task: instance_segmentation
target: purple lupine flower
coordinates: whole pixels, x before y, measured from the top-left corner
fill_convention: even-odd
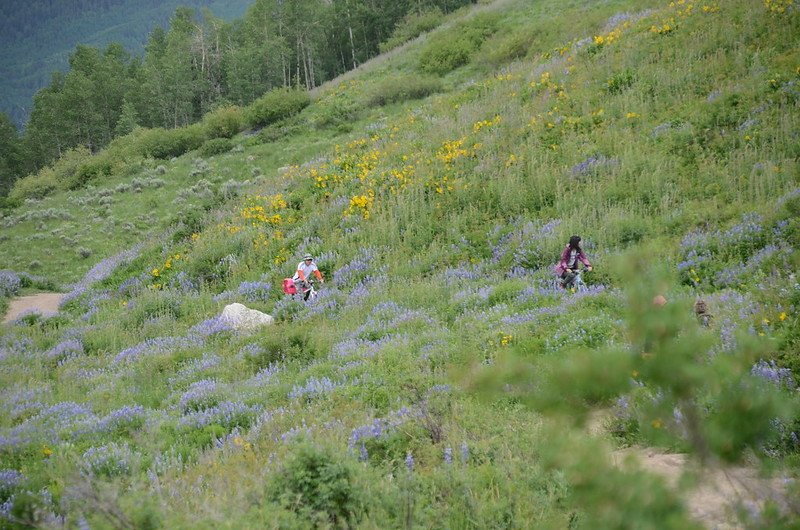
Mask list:
[[[476,298],[485,302],[488,301],[490,296],[493,291],[493,287],[489,286],[483,287],[470,287],[458,292],[453,295],[453,300],[457,302],[465,301],[465,299]]]
[[[259,281],[254,281],[252,282],[242,282],[239,286],[237,292],[238,295],[246,300],[251,302],[264,301],[268,301],[272,289],[272,285],[268,283]]]
[[[127,444],[119,445],[113,442],[107,445],[96,447],[92,447],[83,454],[80,466],[82,473],[89,476],[93,476],[102,475],[111,477],[129,474],[133,468],[134,452],[129,448]]]
[[[197,337],[203,339],[212,335],[223,332],[230,331],[233,329],[228,321],[220,316],[216,316],[201,322],[189,329],[188,336],[193,337]]]
[[[307,427],[304,420],[301,426],[296,426],[285,432],[281,434],[280,438],[283,443],[287,443],[296,439],[299,437],[310,437],[312,433],[311,428]]]
[[[180,408],[185,412],[199,411],[210,407],[216,405],[218,401],[217,394],[217,382],[212,379],[204,379],[191,384],[188,390],[182,394],[179,404]]]
[[[264,350],[262,346],[256,343],[249,343],[242,347],[239,351],[239,357],[244,358],[254,358],[258,357],[263,354]]]
[[[410,418],[415,416],[417,413],[411,409],[405,407],[391,412],[387,417],[373,419],[371,423],[353,429],[348,440],[348,447],[353,451],[357,446],[366,460],[366,451],[365,442],[371,439],[378,439],[387,435]]]
[[[615,417],[619,420],[629,420],[631,412],[630,402],[628,396],[621,396],[617,398],[617,399],[613,408],[613,412]]]
[[[379,270],[378,263],[378,251],[373,248],[363,248],[359,253],[352,261],[333,272],[333,283],[338,287],[344,287],[355,283],[362,278],[369,272],[375,273]]]
[[[466,441],[463,441],[460,448],[460,452],[461,460],[462,464],[466,464],[468,462],[469,458],[469,450],[468,445]]]
[[[452,465],[453,459],[452,451],[452,447],[448,446],[444,448],[444,463],[448,465]]]
[[[146,416],[144,407],[139,405],[125,406],[111,412],[97,422],[96,428],[96,432],[109,433],[135,429],[139,427],[144,423]]]
[[[22,481],[24,477],[19,471],[12,469],[0,470],[0,498],[7,498],[13,493]]]
[[[79,297],[93,284],[101,281],[109,277],[119,265],[130,262],[138,257],[143,245],[139,244],[128,250],[119,253],[103,260],[90,269],[79,282],[71,286],[70,291],[62,300],[60,304],[62,308],[71,301]]]
[[[253,421],[256,416],[260,411],[260,407],[253,405],[249,405],[239,402],[224,401],[218,404],[218,405],[185,415],[179,421],[179,425],[186,428],[191,428],[198,429],[213,424],[218,424],[225,428],[231,429],[235,427],[247,428]]]
[[[586,176],[597,172],[603,169],[616,166],[619,160],[608,158],[602,155],[597,156],[591,156],[582,162],[572,167],[570,171],[573,176]]]
[[[666,133],[671,130],[673,126],[671,122],[667,122],[660,124],[653,128],[651,132],[651,137],[656,138]]]
[[[118,286],[118,294],[125,296],[132,296],[141,292],[145,287],[145,280],[144,275],[127,278]]]
[[[47,358],[59,361],[64,359],[76,357],[84,353],[84,344],[78,339],[68,339],[47,350],[44,354]]]
[[[192,293],[196,293],[199,289],[198,285],[185,271],[181,271],[169,280],[169,288],[185,294]]]
[[[790,389],[794,389],[796,385],[790,369],[778,367],[774,360],[770,361],[765,361],[761,359],[751,369],[751,374],[768,381],[779,387],[784,387]]]
[[[115,362],[128,361],[132,361],[143,355],[160,355],[170,353],[179,349],[186,349],[202,345],[202,339],[196,336],[188,337],[159,337],[152,339],[148,339],[138,344],[121,351],[115,358]]]
[[[400,340],[405,340],[406,336],[399,336],[387,335],[375,340],[356,337],[349,338],[334,345],[328,358],[334,359],[359,355],[365,357],[372,357],[385,346],[390,343]]]
[[[344,385],[344,382],[335,382],[326,377],[320,378],[311,377],[304,385],[294,385],[288,396],[289,399],[294,399],[302,397],[309,398],[317,397],[330,392]]]
[[[502,323],[512,325],[522,324],[537,321],[541,318],[547,316],[561,315],[567,312],[567,307],[560,305],[558,306],[548,307],[546,306],[509,316],[503,317],[501,320]]]
[[[10,270],[0,270],[0,297],[10,297],[17,294],[21,286],[21,279],[16,273]]]
[[[482,278],[485,274],[481,271],[481,267],[477,265],[465,265],[467,264],[457,267],[444,269],[443,276],[447,284],[451,284],[461,280],[477,280]]]
[[[250,384],[257,387],[262,387],[273,382],[276,375],[284,370],[284,365],[275,362],[268,365],[268,366],[258,371],[249,381]]]
[[[414,459],[411,451],[407,451],[407,454],[405,460],[405,464],[409,472],[413,472],[414,464]]]

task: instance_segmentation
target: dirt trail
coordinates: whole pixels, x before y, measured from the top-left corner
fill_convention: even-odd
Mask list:
[[[20,297],[10,301],[10,306],[3,320],[3,324],[13,322],[23,313],[30,310],[36,310],[46,316],[51,316],[57,314],[60,303],[64,296],[62,293],[40,293],[33,295]]]
[[[618,468],[634,462],[639,468],[663,477],[670,486],[677,488],[680,480],[688,472],[696,472],[698,476],[695,484],[682,493],[688,510],[692,517],[707,528],[717,530],[728,530],[744,528],[735,516],[736,509],[762,509],[767,500],[774,500],[782,509],[787,507],[786,483],[780,478],[765,478],[760,476],[757,469],[749,467],[706,468],[700,469],[684,454],[669,454],[656,448],[631,447],[610,452],[610,460]],[[594,436],[606,436],[605,425],[610,411],[597,411],[592,415],[587,426],[588,432]]]

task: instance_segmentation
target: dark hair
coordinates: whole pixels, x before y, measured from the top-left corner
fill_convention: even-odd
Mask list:
[[[569,247],[573,249],[579,249],[580,247],[579,243],[580,244],[581,239],[578,235],[574,235],[570,237],[569,242]]]

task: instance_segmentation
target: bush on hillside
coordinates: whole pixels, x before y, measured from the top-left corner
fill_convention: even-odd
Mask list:
[[[93,158],[87,147],[80,146],[66,152],[50,166],[41,169],[38,173],[29,175],[16,181],[9,195],[10,199],[18,201],[26,199],[40,199],[59,189],[70,189],[82,167]]]
[[[99,178],[111,176],[114,172],[113,154],[106,150],[88,158],[84,163],[80,165],[69,179],[63,182],[62,187],[70,190],[74,190],[83,187],[88,183]]]
[[[443,87],[441,82],[438,78],[404,75],[396,77],[390,77],[384,80],[375,86],[368,97],[368,104],[371,106],[381,106],[393,103],[423,98],[427,96],[441,91]]]
[[[205,129],[205,134],[209,139],[222,138],[230,138],[242,130],[244,123],[244,112],[240,107],[231,105],[229,106],[221,107],[206,114],[203,118],[202,122]]]
[[[291,89],[275,89],[268,92],[253,102],[246,110],[246,117],[249,124],[254,127],[268,125],[290,117],[298,113],[311,103],[311,99],[308,93],[304,91]]]
[[[435,28],[442,23],[444,16],[441,10],[437,5],[419,12],[413,12],[406,15],[396,26],[390,38],[379,46],[380,53],[384,53],[401,45],[406,42],[411,40],[422,34]]]
[[[53,192],[58,188],[55,173],[51,167],[41,169],[38,174],[32,174],[16,180],[9,194],[10,201],[20,202],[26,199],[41,199]]]
[[[531,30],[530,28],[524,27],[510,32],[495,35],[482,49],[479,60],[483,64],[494,66],[526,57],[536,41],[540,36],[540,32]]]
[[[272,500],[295,512],[302,517],[323,526],[333,525],[333,527],[348,528],[356,518],[360,497],[355,485],[352,470],[343,459],[326,450],[305,443],[299,445],[269,488],[269,493]]]
[[[430,40],[422,51],[419,64],[421,70],[433,74],[442,75],[468,63],[484,41],[497,30],[498,16],[485,14],[475,18],[466,24],[451,29]]]
[[[140,155],[160,159],[166,159],[184,154],[201,146],[206,139],[204,128],[200,123],[185,127],[167,130],[162,128],[141,129],[134,132],[134,151]]]
[[[229,152],[233,148],[233,144],[231,140],[227,138],[213,138],[203,143],[197,153],[201,156],[206,157]]]

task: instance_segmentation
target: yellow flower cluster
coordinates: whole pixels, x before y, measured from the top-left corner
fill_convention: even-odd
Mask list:
[[[374,203],[375,195],[373,190],[369,190],[367,195],[357,195],[352,197],[348,208],[345,215],[352,215],[358,212],[365,219],[369,219],[370,215],[370,210]]]
[[[407,165],[400,169],[392,169],[382,174],[383,177],[391,177],[392,182],[390,185],[390,191],[394,194],[401,190],[404,190],[413,180],[416,173],[415,166],[413,165]]]
[[[437,159],[443,162],[446,166],[450,167],[456,159],[463,157],[469,156],[470,152],[464,148],[464,144],[467,138],[461,138],[461,139],[445,142],[436,154]]]
[[[275,230],[270,237],[263,233],[258,233],[253,241],[253,245],[255,249],[260,249],[267,248],[272,241],[280,241],[284,239],[284,235],[282,231]]]
[[[163,272],[171,269],[174,261],[178,261],[183,257],[180,253],[176,253],[167,257],[164,264],[161,269],[157,268],[152,268],[151,275],[155,278],[160,277]]]
[[[649,30],[652,33],[661,35],[665,35],[673,32],[676,28],[674,21],[675,20],[670,18],[671,22],[666,22],[660,25],[652,25]]]
[[[505,347],[509,345],[512,341],[514,336],[510,335],[502,335],[501,339],[500,340],[500,345]]]
[[[497,114],[493,119],[480,121],[473,124],[473,133],[478,133],[481,129],[495,126],[501,122],[501,117]]]
[[[627,29],[629,26],[629,22],[626,22],[610,31],[610,32],[604,35],[597,35],[593,37],[593,41],[596,46],[603,46],[611,44],[616,41],[620,39],[623,29]]]
[[[781,14],[785,13],[792,8],[794,4],[794,0],[764,0],[764,5],[767,10],[772,13],[777,14]]]
[[[290,255],[289,249],[285,248],[281,248],[278,253],[278,254],[273,257],[273,264],[280,265],[287,262]]]
[[[286,208],[287,204],[280,193],[274,196],[263,196],[259,195],[248,197],[246,200],[248,205],[243,208],[240,213],[241,217],[247,221],[251,222],[252,226],[257,228],[261,225],[267,224],[275,226],[280,225],[283,221],[281,214],[275,212]],[[230,233],[235,233],[229,229]]]

